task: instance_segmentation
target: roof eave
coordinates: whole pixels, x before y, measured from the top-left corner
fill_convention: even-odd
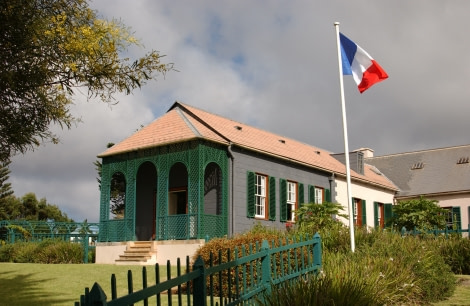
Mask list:
[[[125,150],[114,152],[107,154],[105,154],[106,151],[96,156],[99,158],[109,157],[112,156],[124,154],[132,152],[140,151],[153,148],[165,146],[188,141],[197,140],[204,140],[225,145],[228,145],[228,143],[223,141],[218,141],[213,139],[202,137],[190,137],[183,140],[171,141],[159,143],[155,145],[150,145],[137,147],[133,147],[132,149]]]
[[[267,151],[257,149],[252,147],[246,146],[241,145],[237,143],[233,143],[233,145],[256,152],[260,153],[287,161],[291,162],[311,168],[327,172],[344,177],[346,177],[345,172],[339,172],[334,170],[304,162],[294,159],[279,155],[271,153]],[[367,183],[379,187],[396,192],[400,189],[381,184],[367,179],[362,178],[352,175],[351,179],[365,183]]]

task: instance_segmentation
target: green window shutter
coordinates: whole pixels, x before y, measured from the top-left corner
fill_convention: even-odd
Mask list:
[[[380,227],[379,220],[379,203],[374,201],[374,226],[375,228],[379,228]]]
[[[269,177],[269,200],[268,198],[269,204],[269,220],[276,220],[276,188],[275,183],[276,181],[274,177]]]
[[[462,228],[461,223],[461,211],[459,206],[455,206],[453,207],[452,208],[452,218],[453,224],[457,226],[457,229],[461,229]]]
[[[392,223],[393,211],[392,207],[393,208],[391,203],[388,203],[384,204],[384,226],[387,227],[392,227]]]
[[[327,202],[331,202],[331,194],[330,189],[326,189],[326,188],[324,189],[325,195],[325,201]]]
[[[311,185],[308,185],[308,202],[310,203],[314,203],[315,201],[315,187]]]
[[[253,172],[248,171],[247,174],[247,217],[252,218],[254,218],[255,214],[255,173]]]
[[[367,220],[366,205],[366,201],[364,200],[361,201],[362,207],[362,224],[363,226],[367,226]]]
[[[279,180],[280,184],[280,221],[282,222],[286,222],[287,220],[287,182],[285,179],[281,179]]]
[[[303,205],[305,201],[304,200],[304,184],[300,183],[299,185],[298,183],[298,198],[299,196],[298,203],[298,208],[299,208]]]

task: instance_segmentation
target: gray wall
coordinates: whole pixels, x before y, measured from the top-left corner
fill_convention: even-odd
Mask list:
[[[229,179],[234,181],[233,189],[229,190],[229,234],[239,233],[248,230],[258,223],[267,226],[279,228],[285,228],[285,222],[280,222],[279,187],[279,179],[281,178],[298,182],[304,184],[304,202],[308,202],[308,185],[312,185],[331,190],[331,200],[334,201],[335,197],[335,190],[334,186],[330,186],[330,181],[331,173],[317,170],[301,166],[250,151],[234,147],[232,149],[234,160],[229,162]],[[276,221],[262,220],[247,217],[247,171],[258,172],[276,178]]]

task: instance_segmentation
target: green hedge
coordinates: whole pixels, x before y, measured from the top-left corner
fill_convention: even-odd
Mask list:
[[[48,239],[40,242],[19,242],[12,244],[5,244],[0,247],[0,262],[29,263],[57,264],[74,263],[83,263],[83,250],[81,244],[67,242],[60,240],[52,240]]]

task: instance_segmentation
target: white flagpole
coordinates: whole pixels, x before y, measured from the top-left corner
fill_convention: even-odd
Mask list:
[[[341,49],[339,33],[339,22],[335,22],[334,24],[336,32],[337,49],[338,59],[339,74],[340,84],[340,91],[342,110],[343,131],[344,135],[344,144],[345,156],[346,168],[347,190],[347,199],[349,214],[349,226],[350,230],[351,250],[353,253],[355,250],[354,219],[352,206],[351,183],[350,171],[349,154],[347,128],[346,114],[344,93],[343,76],[341,54]]]

